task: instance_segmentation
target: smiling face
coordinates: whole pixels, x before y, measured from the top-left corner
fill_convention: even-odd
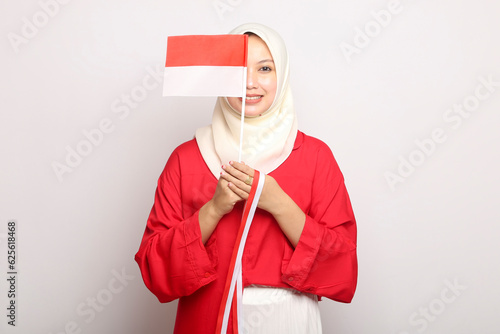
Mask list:
[[[270,52],[264,41],[259,37],[255,35],[249,35],[248,42],[247,77],[245,108],[245,116],[257,116],[263,113],[269,109],[273,102],[276,94],[277,86],[277,79],[274,61]],[[242,98],[234,97],[228,97],[227,99],[230,105],[236,110],[241,113],[242,103]]]

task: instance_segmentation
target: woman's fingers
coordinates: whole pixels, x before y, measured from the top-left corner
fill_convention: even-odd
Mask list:
[[[239,194],[233,191],[234,185],[226,180],[222,178],[219,181],[221,190],[221,194],[224,198],[224,201],[231,203],[233,205],[237,202],[243,199]]]
[[[212,200],[215,206],[217,213],[221,216],[225,215],[231,211],[236,203],[244,199],[241,197],[229,186],[229,182],[221,177],[218,183],[214,194]]]
[[[230,166],[244,174],[248,175],[253,178],[254,174],[254,169],[247,165],[243,162],[239,163],[241,162],[230,161],[229,164]]]
[[[253,169],[243,164],[235,162],[231,162],[227,165],[222,166],[223,171],[221,177],[230,182],[235,186],[248,194],[250,190],[253,179],[254,171]]]
[[[230,190],[234,192],[237,195],[244,200],[247,200],[249,196],[249,194],[247,191],[243,190],[230,181],[228,185],[228,186]]]
[[[251,188],[251,183],[249,184],[246,183],[239,178],[236,177],[229,173],[224,170],[221,174],[221,178],[232,185],[232,186],[242,190],[248,193],[250,193],[249,192]]]

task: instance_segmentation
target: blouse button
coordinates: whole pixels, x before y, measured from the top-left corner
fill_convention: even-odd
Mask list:
[[[212,275],[208,272],[207,272],[203,275],[207,278],[211,276]]]
[[[293,281],[294,279],[294,277],[289,277],[288,279],[289,281]]]

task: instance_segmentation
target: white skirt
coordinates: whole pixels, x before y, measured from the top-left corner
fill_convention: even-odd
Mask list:
[[[252,285],[244,289],[242,298],[244,323],[243,324],[243,334],[322,334],[322,328],[317,296],[312,294],[302,293],[292,289],[258,286]]]

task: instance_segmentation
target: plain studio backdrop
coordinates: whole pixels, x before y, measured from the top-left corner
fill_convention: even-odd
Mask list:
[[[153,201],[156,181],[174,147],[192,138],[196,129],[210,123],[214,98],[160,96],[167,36],[190,34],[224,34],[241,23],[258,22],[271,26],[285,38],[291,58],[292,86],[301,130],[329,144],[344,174],[358,223],[359,283],[352,305],[325,300],[320,302],[324,333],[387,334],[439,333],[497,333],[500,288],[499,245],[500,95],[500,3],[490,0],[471,1],[461,0],[252,1],[234,0],[148,1],[7,0],[1,2],[0,241],[1,333],[33,333],[150,334],[171,333],[175,318],[176,302],[162,304],[145,288],[134,260]],[[8,222],[16,222],[15,297],[9,295]],[[14,313],[15,327],[8,324]]]

